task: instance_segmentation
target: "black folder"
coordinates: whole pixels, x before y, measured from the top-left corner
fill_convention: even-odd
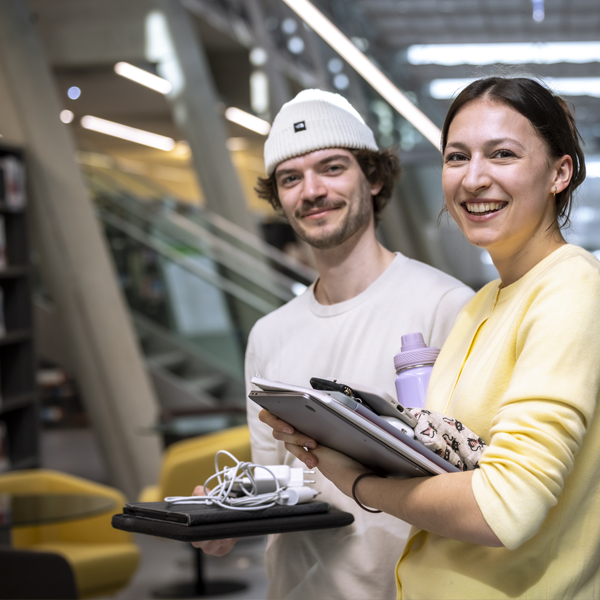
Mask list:
[[[113,515],[112,526],[118,529],[188,542],[252,536],[299,531],[335,528],[350,525],[354,520],[353,515],[330,507],[329,503],[315,501],[291,506],[278,505],[259,511],[233,511],[216,506],[196,505],[169,505],[164,502],[142,503],[130,503],[125,505],[123,514]]]

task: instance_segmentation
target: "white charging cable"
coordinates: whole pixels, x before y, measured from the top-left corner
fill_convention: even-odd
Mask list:
[[[228,451],[220,450],[215,456],[215,473],[203,483],[205,496],[165,497],[164,501],[172,505],[183,504],[193,504],[216,505],[232,510],[262,510],[277,505],[293,505],[309,501],[317,496],[319,492],[309,487],[304,486],[304,483],[314,483],[314,481],[304,481],[304,474],[314,472],[282,465],[265,466],[239,460]],[[236,462],[234,467],[219,468],[219,458],[223,454]],[[210,483],[216,479],[218,484],[209,491]]]

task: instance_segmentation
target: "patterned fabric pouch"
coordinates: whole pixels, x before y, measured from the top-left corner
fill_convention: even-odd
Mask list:
[[[442,414],[419,408],[405,408],[418,419],[418,424],[414,427],[416,439],[428,448],[462,471],[466,471],[479,468],[479,459],[487,446],[482,439],[457,420]]]

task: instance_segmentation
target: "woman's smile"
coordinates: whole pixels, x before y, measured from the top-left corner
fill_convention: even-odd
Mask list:
[[[479,200],[475,201],[467,201],[462,203],[463,209],[473,218],[477,220],[494,215],[498,213],[507,206],[508,203],[504,201],[486,200]]]
[[[556,218],[553,192],[557,184],[558,165],[550,156],[546,145],[527,118],[511,107],[483,98],[466,105],[456,115],[450,126],[444,154],[442,181],[447,208],[468,240],[474,245],[487,249],[506,284],[512,277],[501,266],[508,265],[509,272],[519,267],[519,256],[544,255],[554,244]]]

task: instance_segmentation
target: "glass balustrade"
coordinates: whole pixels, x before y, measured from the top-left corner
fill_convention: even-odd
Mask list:
[[[151,327],[159,327],[171,337],[223,373],[227,373],[239,380],[243,375],[243,356],[249,333],[256,320],[280,306],[302,292],[315,276],[314,271],[256,237],[216,215],[197,207],[175,202],[142,176],[136,176],[109,169],[81,165],[89,187],[96,204],[99,218],[103,224],[123,292],[135,319]]]

